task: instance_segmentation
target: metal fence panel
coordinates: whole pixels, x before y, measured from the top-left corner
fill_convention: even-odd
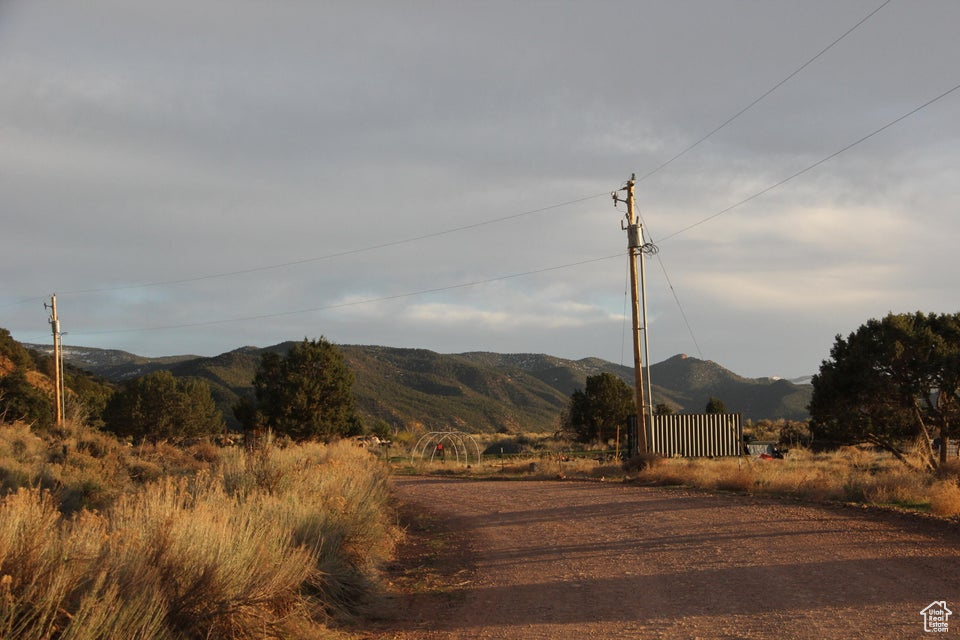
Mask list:
[[[651,451],[669,457],[708,457],[737,456],[741,454],[742,427],[740,414],[674,414],[652,416],[651,424],[647,425],[647,438]]]

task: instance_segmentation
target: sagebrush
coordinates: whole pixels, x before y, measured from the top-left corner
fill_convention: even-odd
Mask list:
[[[387,516],[387,471],[373,456],[350,444],[308,444],[248,452],[238,448],[221,451],[215,462],[186,473],[160,475],[145,483],[132,480],[131,472],[150,475],[147,459],[131,464],[132,452],[109,448],[102,457],[85,459],[91,480],[108,489],[100,510],[72,504],[64,490],[67,465],[49,462],[49,451],[22,429],[0,433],[0,457],[18,449],[16,481],[9,481],[14,465],[5,461],[8,492],[0,501],[0,637],[24,639],[71,638],[246,638],[321,637],[327,621],[359,612],[375,593],[376,567],[391,554],[394,535]],[[77,445],[70,446],[64,460],[78,456]],[[127,483],[111,484],[126,473]]]

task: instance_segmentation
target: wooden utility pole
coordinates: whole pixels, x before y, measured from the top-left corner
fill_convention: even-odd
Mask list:
[[[64,417],[64,390],[61,349],[62,350],[60,325],[57,312],[56,295],[52,294],[50,306],[51,314],[49,320],[53,336],[54,350],[55,378],[55,405],[56,422],[57,426],[62,426]],[[49,306],[44,304],[45,308]]]
[[[640,287],[640,279],[638,273],[638,260],[643,244],[641,224],[637,224],[634,207],[635,173],[621,191],[627,191],[626,200],[621,200],[614,191],[613,195],[614,203],[625,202],[627,206],[626,227],[621,223],[622,228],[627,231],[632,304],[635,387],[635,397],[638,422],[637,444],[638,454],[647,453],[646,430],[647,424],[643,374],[641,308],[639,291]]]

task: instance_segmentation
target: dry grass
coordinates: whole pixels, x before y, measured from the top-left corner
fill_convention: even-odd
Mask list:
[[[932,513],[942,516],[954,516],[960,514],[960,488],[955,481],[938,481],[932,488],[931,502],[930,507]]]
[[[794,450],[783,460],[763,460],[748,458],[665,460],[634,475],[635,481],[664,485],[678,485],[772,495],[785,495],[813,501],[837,501],[928,510],[939,515],[952,515],[960,513],[960,491],[956,472],[960,464],[942,470],[948,479],[940,480],[930,474],[914,471],[888,454],[857,447],[846,447],[835,452],[816,454],[803,450]]]
[[[0,425],[0,495],[25,487],[39,487],[49,490],[59,500],[61,512],[72,513],[85,509],[103,510],[109,507],[117,498],[165,475],[193,475],[216,464],[219,454],[214,445],[202,443],[183,449],[167,444],[129,446],[106,434],[69,420],[65,426],[37,434],[27,424]]]
[[[875,451],[867,447],[845,447],[836,451],[816,454],[801,448],[795,448],[782,460],[763,460],[754,458],[672,459],[655,458],[629,461],[623,465],[588,457],[564,458],[563,454],[549,453],[506,460],[488,456],[481,463],[469,466],[422,462],[405,466],[400,471],[429,474],[532,479],[570,478],[621,480],[665,486],[683,486],[757,494],[789,496],[812,501],[852,502],[869,505],[890,506],[928,512],[942,516],[960,515],[960,460],[949,461],[933,474],[915,471],[889,454]]]
[[[328,636],[326,621],[360,612],[375,590],[376,568],[391,552],[395,534],[387,520],[386,470],[370,454],[349,445],[309,445],[268,449],[249,455],[239,449],[176,453],[171,464],[153,447],[142,458],[118,444],[93,450],[92,446],[71,444],[60,462],[50,462],[49,445],[22,427],[0,433],[0,454],[7,492],[0,500],[0,638],[74,638],[319,638]],[[68,479],[82,476],[111,493],[103,509],[92,511],[73,504],[65,490]],[[142,483],[167,468],[179,472]],[[123,491],[109,484],[120,478]],[[129,472],[137,468],[140,480]]]

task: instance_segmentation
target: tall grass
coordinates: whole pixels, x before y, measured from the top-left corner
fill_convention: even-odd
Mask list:
[[[890,455],[865,447],[846,447],[827,453],[814,453],[797,446],[782,460],[762,460],[754,458],[661,458],[653,456],[632,460],[623,465],[610,460],[593,457],[574,457],[551,450],[545,450],[533,455],[508,457],[486,456],[483,461],[470,467],[415,460],[409,464],[398,466],[398,472],[432,474],[533,479],[582,479],[621,480],[658,485],[673,485],[771,495],[784,495],[812,501],[835,501],[907,508],[947,517],[960,515],[960,459],[949,461],[932,474],[916,470]]]
[[[209,466],[211,461],[202,459],[210,455],[205,449],[208,445],[198,445],[190,449],[180,449],[167,444],[129,446],[106,434],[77,423],[68,422],[65,426],[37,434],[27,424],[0,425],[0,495],[25,487],[39,487],[50,490],[59,501],[62,512],[71,513],[84,509],[104,510],[122,494],[136,490],[144,484],[166,475],[191,475]]]
[[[363,449],[342,442],[331,446],[316,445],[278,449],[268,447],[252,455],[233,455],[226,459],[222,470],[225,486],[245,502],[258,495],[271,516],[291,532],[293,544],[311,547],[316,571],[310,582],[311,590],[323,604],[325,610],[336,615],[352,614],[362,610],[362,594],[370,591],[375,568],[390,556],[395,533],[385,517],[385,506],[388,500],[387,467]]]
[[[65,516],[58,493],[42,486],[20,487],[0,500],[0,637],[28,640],[54,638],[246,638],[321,637],[329,619],[359,612],[374,590],[376,565],[391,553],[393,534],[386,517],[386,470],[367,453],[347,444],[312,444],[281,449],[270,448],[250,454],[238,449],[221,453],[218,463],[193,475],[165,476],[117,496],[101,511],[82,509]]]
[[[815,454],[802,449],[792,450],[785,460],[761,460],[750,458],[692,459],[666,459],[648,467],[634,476],[637,481],[663,485],[680,485],[711,489],[731,490],[759,494],[791,496],[809,500],[853,502],[870,505],[897,506],[927,511],[944,516],[960,515],[960,487],[957,474],[946,477],[948,469],[944,469],[940,479],[933,475],[913,470],[888,454],[857,447],[845,447],[837,451]]]
[[[111,637],[152,638],[174,637],[164,633],[165,603],[154,598],[150,590],[141,591],[138,585],[111,581],[109,571],[99,563],[108,558],[111,547],[106,539],[106,523],[102,516],[88,512],[70,520],[63,520],[50,493],[40,489],[21,489],[0,501],[0,637],[28,640],[54,637],[71,638],[107,638]]]

